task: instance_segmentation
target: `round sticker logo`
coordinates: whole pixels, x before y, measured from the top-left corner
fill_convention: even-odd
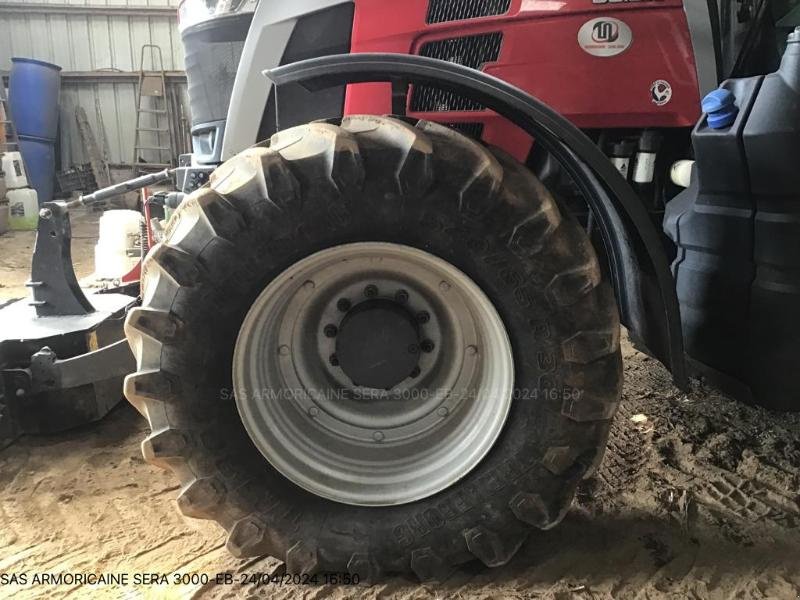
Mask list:
[[[673,93],[670,83],[664,80],[656,80],[651,86],[650,90],[652,102],[658,106],[663,106],[671,101]]]
[[[619,55],[630,47],[633,41],[632,29],[623,21],[613,18],[596,18],[585,23],[578,32],[578,42],[582,49],[593,56],[608,57]]]

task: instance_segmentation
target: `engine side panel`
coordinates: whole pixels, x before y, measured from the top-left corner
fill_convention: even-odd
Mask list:
[[[693,48],[682,0],[641,0],[637,2],[596,3],[591,0],[511,0],[507,13],[454,21],[430,22],[429,3],[463,5],[455,0],[405,0],[399,3],[382,0],[356,0],[351,52],[388,52],[420,54],[437,42],[500,32],[502,38],[498,58],[484,64],[482,70],[517,86],[547,103],[581,128],[691,127],[699,117],[699,90]],[[516,156],[524,159],[530,147],[530,138],[489,111],[408,111],[412,116],[451,123],[481,124],[483,140],[500,145]],[[391,87],[386,84],[363,84],[349,88],[345,113],[392,113]],[[464,63],[464,55],[446,55],[446,48],[458,47],[444,42],[442,59]],[[610,56],[595,56],[604,52],[617,54]]]

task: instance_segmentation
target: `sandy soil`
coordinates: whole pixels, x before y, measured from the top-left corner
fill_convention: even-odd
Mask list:
[[[799,598],[800,587],[800,418],[770,414],[729,401],[698,383],[688,396],[673,387],[664,368],[626,345],[626,384],[622,409],[615,423],[609,451],[597,477],[585,483],[569,517],[554,531],[534,535],[507,567],[489,571],[470,564],[441,587],[422,587],[399,578],[373,587],[284,587],[239,588],[216,584],[79,588],[75,587],[7,586],[0,589],[21,598],[50,597],[157,598],[231,598],[245,596],[271,598],[515,598],[588,599],[611,598]],[[226,554],[223,536],[214,524],[182,518],[173,504],[178,488],[170,475],[142,462],[138,444],[147,432],[144,420],[125,403],[98,426],[53,437],[29,437],[0,453],[0,573],[73,572],[179,573],[270,572],[281,568],[274,560],[239,562]]]
[[[665,369],[625,343],[626,379],[623,405],[615,422],[608,454],[597,476],[583,485],[572,511],[556,530],[533,535],[510,565],[491,571],[469,564],[440,587],[423,587],[399,578],[373,587],[277,587],[246,588],[186,582],[179,585],[77,586],[33,586],[34,573],[127,573],[132,581],[135,574],[204,574],[280,571],[281,565],[275,560],[237,561],[225,553],[223,533],[214,524],[182,518],[174,504],[179,489],[171,475],[143,463],[138,443],[148,434],[145,421],[125,402],[97,426],[51,437],[28,437],[0,453],[0,597],[197,598],[351,598],[390,599],[457,598],[467,600],[512,598],[575,599],[679,598],[800,599],[800,417],[771,414],[730,401],[697,381],[689,395],[674,388]],[[22,297],[34,235],[18,233],[0,237],[0,297]],[[74,256],[79,276],[90,274],[97,215],[78,215],[74,220]],[[28,585],[3,585],[3,578],[26,573]]]

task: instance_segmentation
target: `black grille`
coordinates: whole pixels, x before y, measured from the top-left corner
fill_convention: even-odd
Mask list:
[[[446,123],[447,126],[452,128],[469,137],[476,139],[480,139],[483,133],[484,127],[484,123],[470,122],[466,122],[464,123]]]
[[[486,62],[492,62],[498,60],[502,39],[501,32],[435,41],[423,45],[419,53],[421,56],[445,60],[479,70]],[[476,111],[484,108],[481,104],[448,91],[425,85],[415,86],[411,100],[411,111],[431,111],[442,112],[447,111]]]
[[[430,24],[500,15],[507,13],[510,8],[511,0],[430,0],[427,15],[426,22]]]

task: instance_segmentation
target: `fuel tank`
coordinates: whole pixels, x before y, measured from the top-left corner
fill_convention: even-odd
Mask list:
[[[800,29],[792,34],[779,71],[768,76],[726,81],[710,101],[715,109],[702,117],[692,135],[697,163],[691,187],[666,206],[665,231],[678,247],[678,255],[673,267],[680,304],[687,352],[696,367],[733,395],[775,409],[800,411],[800,274],[800,172],[796,164],[800,149]]]
[[[692,127],[700,116],[698,76],[688,18],[682,0],[646,0],[606,3],[587,0],[406,0],[397,3],[382,0],[356,0],[351,52],[384,52],[409,53],[442,59],[476,68],[513,84],[547,103],[581,128],[617,128]],[[503,148],[520,159],[526,158],[532,141],[512,125],[474,103],[444,91],[418,86],[410,92],[405,108],[410,116],[458,125],[462,129]],[[349,88],[344,109],[347,114],[397,112],[389,84],[360,84]]]

